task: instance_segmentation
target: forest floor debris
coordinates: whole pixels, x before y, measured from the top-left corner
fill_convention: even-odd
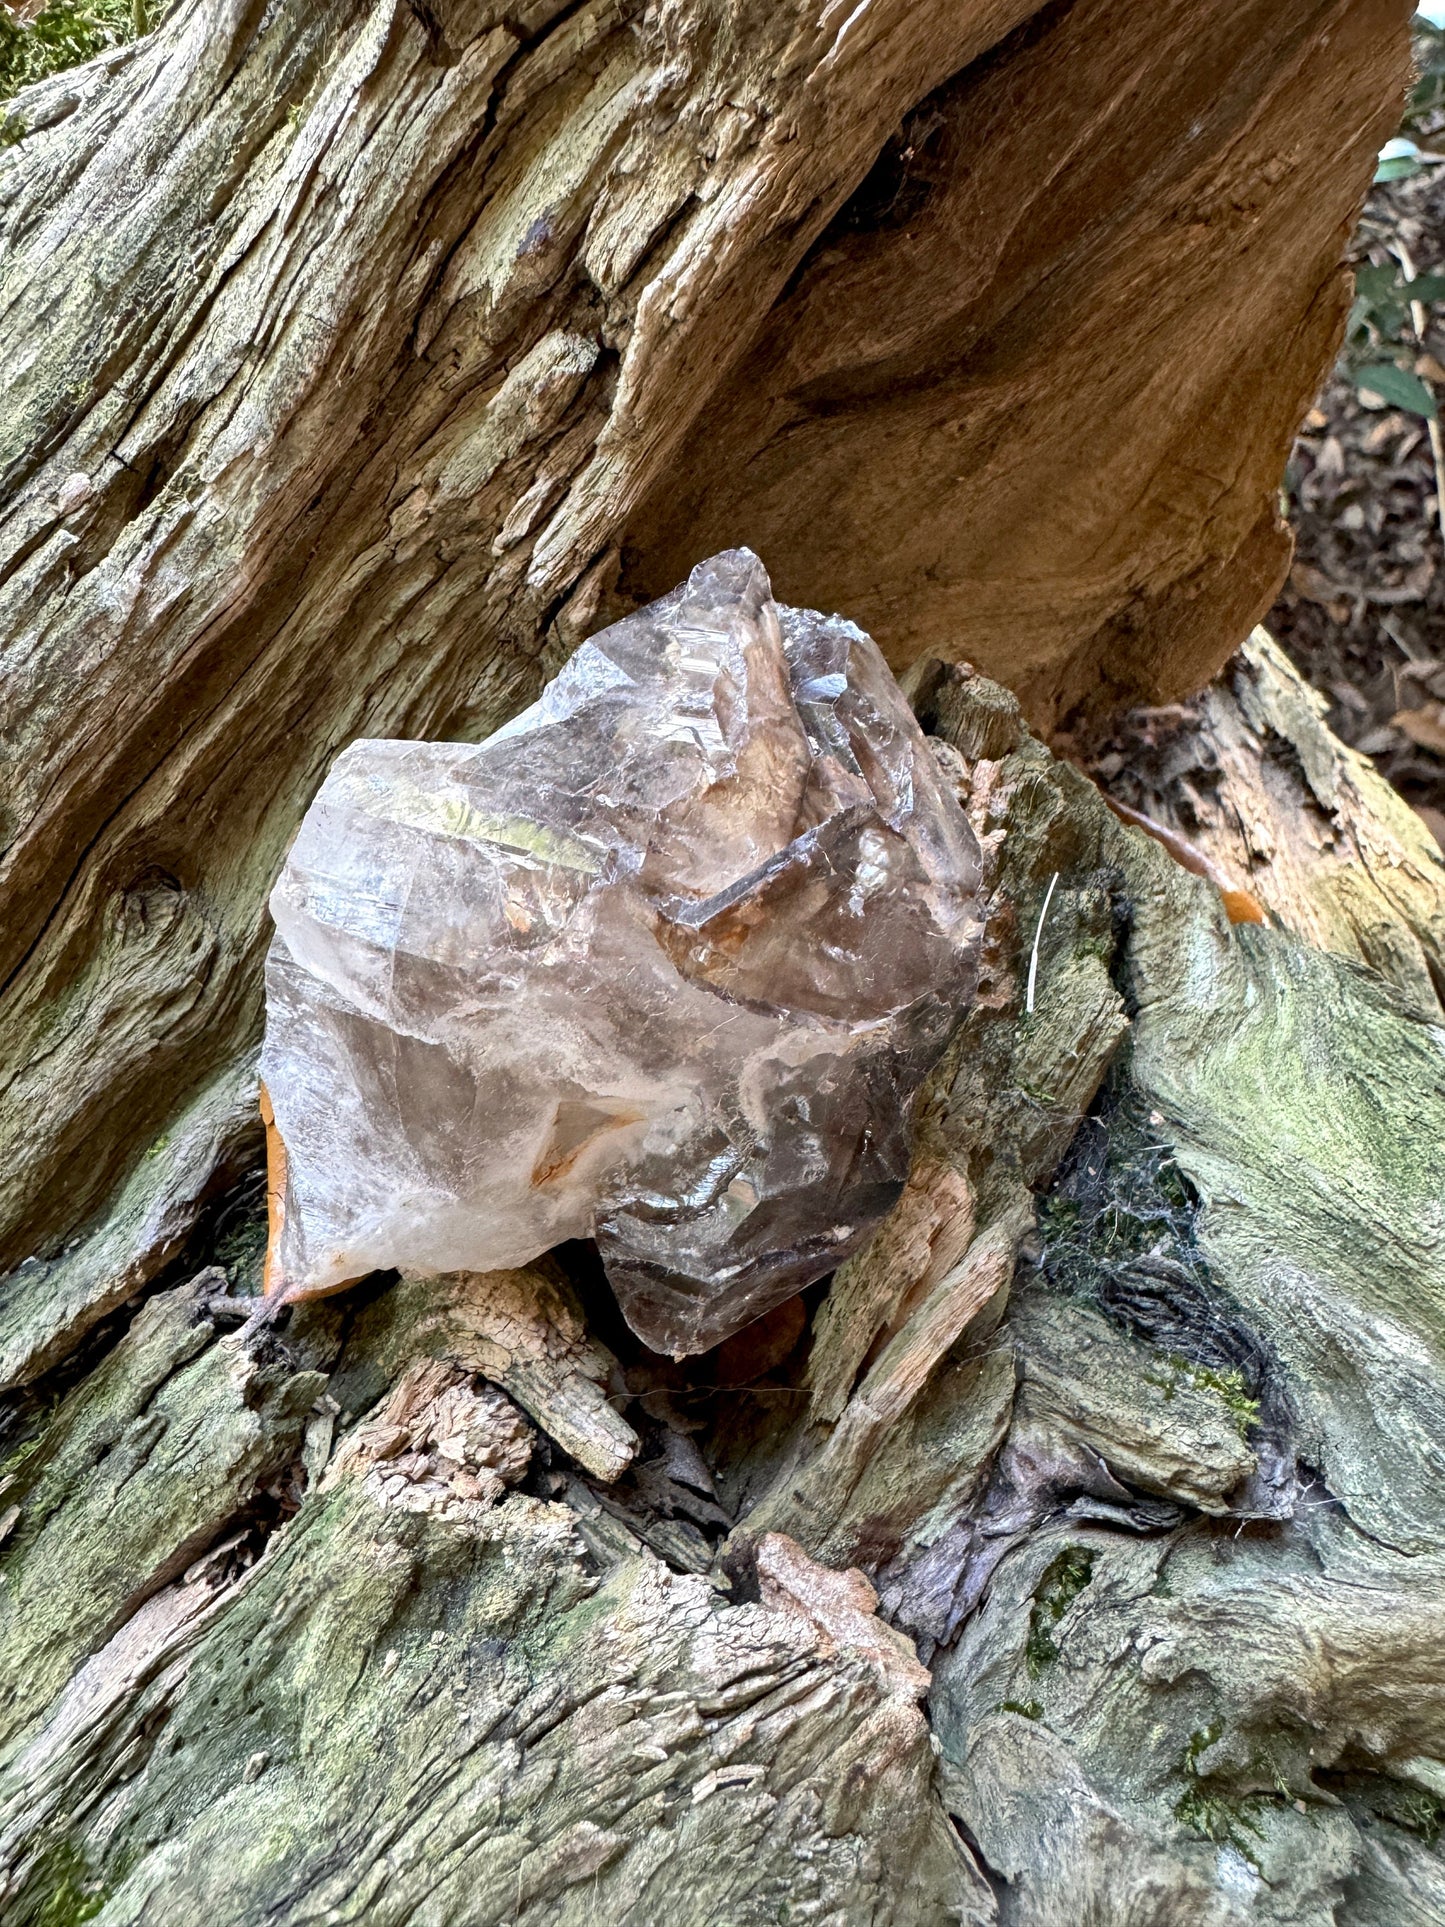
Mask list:
[[[1330,705],[1330,728],[1370,756],[1445,842],[1445,507],[1441,502],[1438,409],[1445,392],[1445,32],[1417,20],[1416,49],[1420,74],[1398,142],[1388,148],[1351,245],[1358,290],[1345,345],[1336,369],[1302,428],[1284,481],[1285,508],[1297,541],[1294,567],[1266,625]]]

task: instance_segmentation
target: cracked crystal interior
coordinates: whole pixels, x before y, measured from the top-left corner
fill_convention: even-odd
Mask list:
[[[976,843],[879,651],[846,620],[776,605],[759,559],[742,549],[700,564],[683,588],[586,642],[532,708],[480,745],[360,740],[340,756],[307,815],[273,894],[263,1074],[288,1156],[280,1289],[311,1296],[380,1267],[418,1273],[515,1267],[565,1239],[594,1235],[625,1316],[648,1345],[680,1356],[711,1347],[836,1265],[863,1242],[898,1195],[909,1167],[911,1102],[970,997],[978,930]]]

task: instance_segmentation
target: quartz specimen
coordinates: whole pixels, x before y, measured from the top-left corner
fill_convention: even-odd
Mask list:
[[[361,740],[340,755],[304,821],[274,893],[263,1076],[286,1155],[273,1291],[311,1297],[380,1267],[416,1273],[514,1268],[564,1239],[594,1235],[626,1318],[649,1345],[677,1356],[711,1347],[833,1267],[862,1243],[899,1194],[909,1166],[911,1102],[970,997],[979,922],[977,845],[876,645],[847,621],[776,605],[759,559],[742,549],[700,564],[683,588],[586,642],[532,708],[480,745]]]

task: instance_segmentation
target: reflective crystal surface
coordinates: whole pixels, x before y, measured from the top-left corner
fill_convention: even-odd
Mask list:
[[[513,1268],[566,1238],[594,1235],[626,1318],[648,1345],[678,1355],[709,1348],[834,1266],[863,1242],[898,1195],[909,1166],[911,1102],[970,996],[978,929],[976,844],[875,644],[847,621],[775,605],[761,562],[743,549],[699,565],[683,588],[585,643],[533,707],[481,745],[361,740],[339,757],[306,817],[274,892],[263,1073],[288,1157],[279,1265],[285,1295],[311,1295],[380,1267],[419,1272]]]

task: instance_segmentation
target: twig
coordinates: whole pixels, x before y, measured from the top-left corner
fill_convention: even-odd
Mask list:
[[[1417,378],[1421,380],[1437,403],[1436,413],[1426,418],[1436,482],[1436,513],[1443,546],[1445,543],[1445,441],[1438,416],[1438,403],[1433,386],[1424,376],[1417,373]],[[1426,351],[1426,335],[1428,319],[1422,302],[1411,298],[1410,305],[1412,325],[1422,354]],[[1404,272],[1407,287],[1417,279],[1416,270],[1408,247],[1404,241],[1397,238],[1393,246]]]
[[[263,1296],[257,1300],[255,1307],[236,1333],[238,1344],[244,1345],[254,1333],[274,1325],[286,1302],[280,1298]]]
[[[1266,912],[1251,892],[1232,883],[1227,872],[1209,855],[1176,831],[1158,822],[1143,812],[1121,802],[1098,784],[1103,799],[1111,811],[1123,821],[1141,830],[1159,843],[1183,868],[1209,881],[1219,892],[1230,923],[1268,923]]]
[[[1032,948],[1026,991],[1026,1015],[1034,1012],[1037,973],[1042,932],[1054,889],[1059,879],[1057,870],[1052,876],[1041,908]]]

